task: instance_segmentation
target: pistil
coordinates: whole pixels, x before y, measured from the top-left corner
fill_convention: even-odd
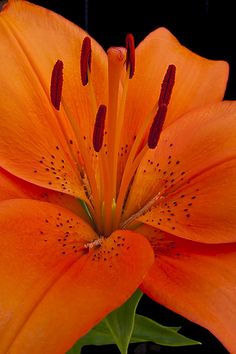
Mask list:
[[[109,182],[104,193],[104,206],[103,210],[104,214],[104,234],[107,235],[111,233],[112,229],[112,224],[114,205],[114,201],[116,200],[117,168],[117,154],[120,138],[120,131],[118,119],[118,110],[120,106],[120,101],[122,94],[121,76],[124,70],[125,56],[126,52],[124,48],[110,48],[108,51],[108,87],[109,91],[108,104],[108,113],[107,136],[107,154],[104,158],[103,165],[105,170],[105,174],[109,172]]]

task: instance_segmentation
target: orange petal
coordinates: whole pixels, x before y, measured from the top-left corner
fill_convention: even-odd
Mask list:
[[[89,220],[87,215],[84,209],[76,198],[63,193],[54,191],[34,185],[30,183],[24,181],[12,175],[3,169],[0,168],[0,201],[11,199],[16,199],[20,198],[27,199],[34,199],[49,202],[55,204],[60,205],[72,211],[77,215],[87,221]]]
[[[15,175],[33,183],[80,197],[86,199],[78,172],[78,161],[82,157],[77,152],[88,148],[91,132],[95,118],[96,109],[92,103],[91,87],[82,87],[80,73],[80,54],[82,41],[87,34],[82,30],[60,16],[40,7],[25,1],[10,1],[0,15],[0,50],[5,59],[5,66],[0,68],[0,77],[2,92],[0,99],[0,152],[1,166]],[[106,103],[107,96],[106,92],[107,58],[105,53],[96,42],[92,40],[92,66],[91,81],[94,87],[95,95],[98,103]],[[56,111],[50,101],[50,84],[52,69],[58,58],[64,62],[64,78],[61,109]],[[83,139],[78,139],[77,132],[82,131]]]
[[[150,227],[144,227],[137,231],[147,235],[154,247],[155,251],[156,260],[150,271],[143,282],[142,289],[147,295],[163,305],[208,329],[223,343],[230,353],[236,353],[235,329],[236,323],[236,243],[225,245],[209,245],[193,242],[174,237],[164,233],[160,234]]]
[[[157,148],[148,151],[137,172],[127,204],[125,216],[127,218],[134,213],[139,212],[139,220],[181,237],[201,242],[212,243],[235,242],[236,238],[235,230],[236,224],[235,214],[236,210],[236,103],[225,102],[209,106],[204,109],[192,111],[164,130]],[[145,210],[145,205],[150,206]]]
[[[167,69],[170,64],[176,65],[176,76],[175,83],[168,111],[168,115],[166,121],[166,126],[178,118],[183,114],[194,108],[202,106],[212,102],[222,101],[225,90],[228,77],[228,63],[221,61],[215,61],[206,59],[192,52],[180,44],[174,36],[166,28],[159,28],[147,36],[139,45],[136,50],[136,63],[135,74],[133,78],[130,82],[127,104],[127,119],[133,128],[142,122],[157,102],[160,92],[162,82]]]
[[[180,44],[174,36],[166,28],[159,28],[147,36],[138,46],[136,50],[136,65],[134,77],[129,81],[129,88],[126,106],[125,121],[122,137],[122,143],[121,160],[126,160],[125,150],[129,151],[133,144],[134,138],[138,133],[145,119],[147,119],[158,100],[163,79],[169,65],[173,63],[176,67],[176,77],[165,123],[165,127],[178,119],[183,114],[195,108],[203,106],[209,103],[216,102],[222,100],[225,90],[228,77],[228,63],[221,61],[208,60],[192,52]],[[150,121],[149,128],[152,122]]]
[[[37,353],[42,354],[65,353],[79,337],[83,335],[111,311],[122,304],[134,291],[142,281],[145,274],[153,262],[153,252],[149,243],[143,236],[130,231],[116,231],[99,246],[98,237],[91,227],[68,210],[43,202],[23,200],[16,200],[0,202],[0,226],[1,230],[0,251],[0,279],[1,285],[0,302],[1,306],[0,339],[0,351],[14,354]],[[90,249],[83,246],[96,240],[98,245]]]

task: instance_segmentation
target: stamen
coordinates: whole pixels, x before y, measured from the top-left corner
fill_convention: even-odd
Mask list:
[[[87,36],[86,36],[83,41],[82,45],[80,62],[81,78],[81,79],[83,86],[87,85],[88,83],[88,70],[91,71],[91,39]]]
[[[169,65],[163,81],[161,87],[161,92],[159,97],[158,104],[159,105],[157,113],[154,118],[152,125],[149,132],[148,139],[148,147],[153,150],[157,146],[160,136],[165,120],[165,119],[167,112],[167,107],[170,101],[171,96],[173,87],[175,82],[175,77],[176,69],[175,65]]]
[[[130,80],[133,76],[135,71],[135,49],[134,38],[132,34],[127,34],[126,39],[126,47],[127,51],[126,64],[126,70],[130,69],[129,70],[129,76]]]
[[[161,87],[161,92],[160,94],[158,103],[159,105],[164,104],[168,105],[170,100],[172,91],[175,81],[175,77],[176,69],[175,65],[171,64],[173,65],[169,65],[163,81]]]
[[[127,225],[131,223],[139,217],[146,213],[149,209],[150,211],[152,207],[161,197],[160,196],[160,192],[158,192],[158,194],[153,197],[147,204],[136,212],[123,222],[120,226],[122,229],[127,227]]]
[[[100,151],[101,147],[102,147],[104,134],[105,122],[106,111],[107,109],[105,105],[100,105],[97,113],[94,127],[93,138],[93,146],[95,151],[98,152]]]
[[[54,66],[51,77],[50,94],[51,101],[56,110],[58,110],[60,109],[61,97],[62,93],[63,77],[63,63],[61,60],[57,60],[56,64]]]
[[[148,147],[151,149],[157,148],[156,147],[159,140],[160,136],[162,130],[166,115],[167,111],[167,106],[166,104],[162,104],[158,109],[156,116],[155,116],[151,127],[149,132],[148,141]]]

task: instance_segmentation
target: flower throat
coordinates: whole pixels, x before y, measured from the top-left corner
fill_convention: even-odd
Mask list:
[[[68,106],[66,110],[68,121],[76,134],[79,151],[76,161],[78,168],[78,173],[85,192],[85,197],[83,203],[91,220],[91,223],[98,234],[106,237],[110,235],[113,230],[126,227],[145,211],[153,206],[156,201],[156,197],[126,220],[122,219],[124,209],[131,185],[138,167],[148,149],[156,149],[164,123],[174,84],[176,67],[172,64],[168,67],[161,86],[161,90],[159,98],[147,117],[144,118],[138,132],[134,137],[132,145],[128,152],[128,145],[121,146],[121,141],[129,82],[135,74],[135,48],[133,36],[129,33],[126,37],[126,48],[120,47],[112,47],[108,49],[108,104],[106,105],[102,102],[97,103],[95,91],[91,78],[92,58],[91,39],[86,36],[82,42],[80,64],[81,82],[83,87],[87,86],[91,100],[91,104],[94,114],[94,121],[93,132],[89,138],[97,162],[92,164],[89,157],[88,148],[88,143],[76,125],[75,117],[71,116]],[[57,60],[52,71],[50,91],[51,103],[58,112],[63,104],[63,69],[64,65],[61,60]],[[126,158],[120,172],[120,159],[124,151]]]

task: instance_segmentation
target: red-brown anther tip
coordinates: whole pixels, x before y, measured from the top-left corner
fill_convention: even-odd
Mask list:
[[[87,85],[88,81],[88,70],[91,71],[91,40],[87,35],[82,42],[81,54],[80,63],[81,79],[83,86]]]
[[[157,146],[160,136],[164,123],[167,111],[167,105],[165,104],[163,104],[159,106],[156,116],[155,116],[151,127],[149,132],[148,139],[148,146],[150,149],[154,149]]]
[[[103,104],[99,106],[98,111],[96,117],[93,134],[93,146],[95,151],[98,152],[99,152],[102,146],[103,142],[104,133],[105,123],[105,119],[107,107]]]
[[[169,103],[175,81],[176,68],[175,65],[171,64],[168,68],[165,75],[164,79],[161,86],[161,91],[158,103],[159,105],[164,104],[168,105]]]
[[[135,71],[135,47],[134,38],[132,34],[127,34],[126,39],[126,47],[127,51],[126,64],[126,70],[129,70],[129,76],[130,80],[133,76]]]
[[[148,147],[153,150],[157,146],[160,136],[165,120],[165,119],[167,112],[167,107],[170,101],[171,96],[173,87],[175,82],[175,77],[176,69],[175,65],[171,64],[168,68],[161,86],[161,91],[158,102],[158,110],[156,116],[155,116],[151,127],[149,132],[148,141]]]
[[[61,60],[57,60],[57,61],[53,68],[51,77],[50,94],[51,101],[56,110],[58,110],[60,109],[61,97],[62,93],[63,77],[63,63]]]

